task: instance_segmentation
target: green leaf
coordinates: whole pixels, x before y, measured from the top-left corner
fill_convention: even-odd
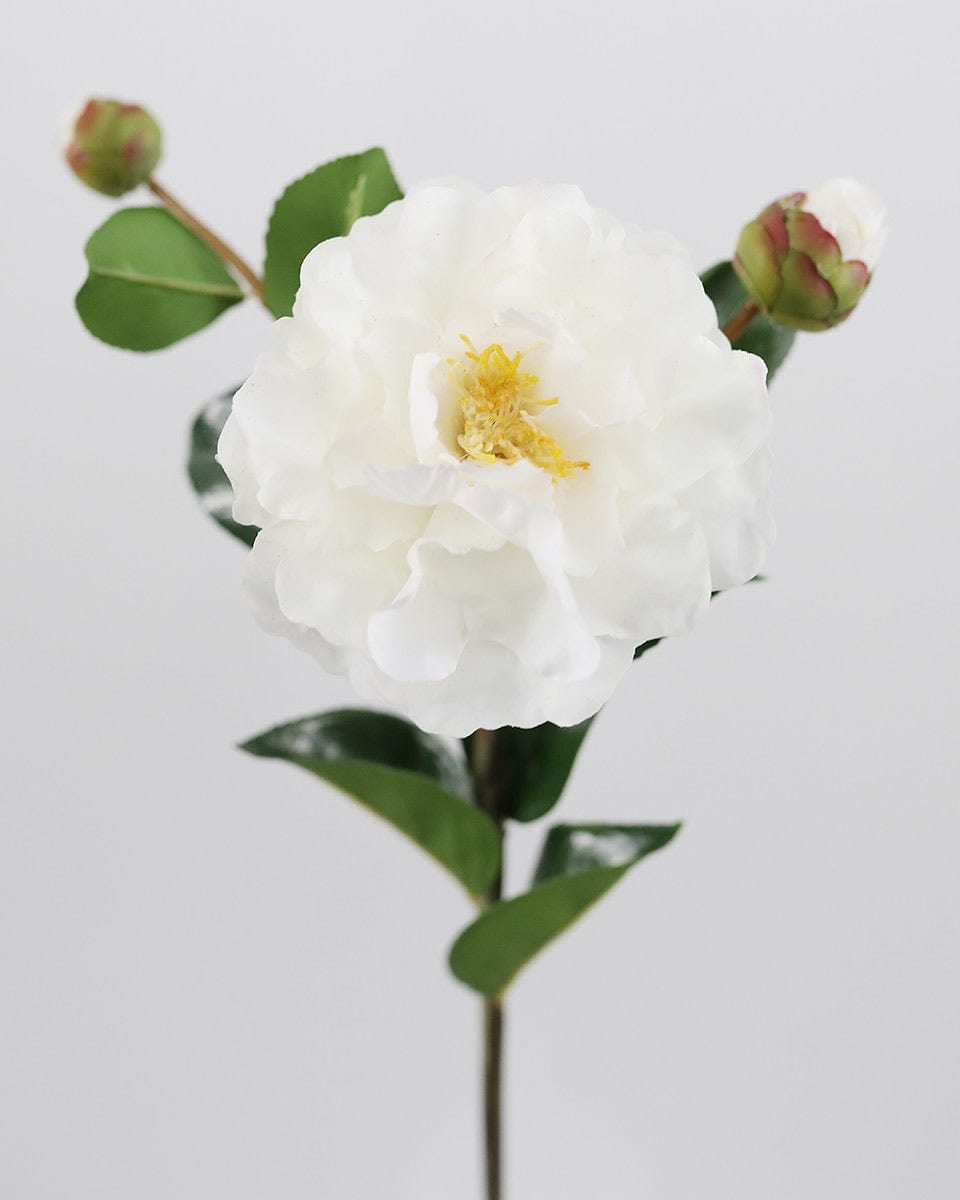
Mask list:
[[[634,662],[640,658],[650,650],[657,646],[663,640],[662,636],[649,640],[636,647],[633,657]]]
[[[503,815],[523,823],[540,818],[552,809],[560,799],[578,752],[593,719],[589,719],[575,726],[560,727],[550,723],[527,729],[505,727],[496,731],[496,761],[500,774],[497,780],[497,792],[504,797]],[[464,740],[468,761],[471,760],[472,735]]]
[[[764,314],[760,314],[754,319],[740,338],[734,343],[734,347],[758,355],[767,365],[769,382],[785,360],[794,340],[795,331],[779,324]],[[721,327],[750,299],[729,261],[723,261],[710,268],[700,277],[706,292],[717,310],[718,320]]]
[[[384,151],[379,148],[372,148],[360,154],[341,158],[324,165],[288,186],[276,203],[267,229],[264,274],[265,298],[270,309],[278,317],[290,314],[299,285],[301,264],[309,251],[326,239],[346,235],[359,216],[375,215],[402,195]]]
[[[679,823],[664,826],[604,824],[584,825],[555,825],[548,831],[534,877],[534,884],[539,884],[551,879],[568,877],[596,868],[626,869],[643,857],[667,845],[682,827]]]
[[[281,725],[243,744],[241,748],[254,755],[287,760],[317,775],[393,825],[445,867],[477,899],[487,891],[500,871],[500,836],[492,819],[471,804],[472,784],[460,744],[424,733],[411,723],[388,714],[360,710],[337,710]]]
[[[162,207],[142,207],[119,210],[94,232],[84,248],[90,271],[76,298],[77,311],[88,330],[107,344],[138,351],[156,350],[169,345],[205,327],[228,308],[244,299],[244,293],[214,252]]]
[[[225,530],[248,545],[252,545],[259,531],[256,526],[241,525],[232,519],[233,491],[227,476],[215,457],[220,434],[231,412],[234,389],[212,399],[203,407],[191,427],[187,471],[202,508]]]
[[[681,826],[559,825],[550,829],[530,891],[492,906],[462,932],[450,951],[449,962],[453,974],[466,985],[487,996],[500,995],[522,969],[536,955],[594,904],[639,860],[669,843]]]

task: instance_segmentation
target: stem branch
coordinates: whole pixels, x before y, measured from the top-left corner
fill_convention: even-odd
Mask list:
[[[236,251],[229,246],[178,201],[170,192],[154,179],[150,178],[147,182],[149,189],[178,220],[192,231],[203,241],[248,284],[254,296],[265,305],[264,286],[262,280]]]
[[[755,317],[759,314],[760,310],[758,305],[754,300],[750,299],[731,317],[723,327],[722,331],[732,345],[741,337]]]

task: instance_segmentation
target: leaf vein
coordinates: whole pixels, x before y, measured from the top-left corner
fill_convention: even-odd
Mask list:
[[[173,291],[233,299],[244,299],[244,293],[239,286],[208,284],[197,281],[148,275],[124,269],[115,269],[93,266],[89,269],[91,276],[96,276],[124,281],[135,285],[154,286]]]

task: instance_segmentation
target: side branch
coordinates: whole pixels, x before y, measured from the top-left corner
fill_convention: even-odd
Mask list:
[[[229,246],[179,202],[170,192],[151,177],[147,182],[149,189],[171,213],[203,241],[248,284],[253,295],[265,305],[264,285],[262,280],[236,251]]]
[[[758,304],[752,299],[746,302],[730,319],[722,328],[722,331],[732,346],[740,338],[760,311]]]

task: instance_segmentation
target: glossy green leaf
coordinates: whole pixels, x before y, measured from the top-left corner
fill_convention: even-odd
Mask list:
[[[485,995],[499,995],[531,959],[571,925],[602,896],[640,859],[668,844],[681,826],[561,825],[550,829],[530,891],[492,906],[464,930],[451,948],[449,962],[453,974],[468,986]]]
[[[162,207],[125,208],[111,216],[88,240],[85,250],[90,273],[76,297],[76,308],[88,331],[111,345],[138,351],[156,350],[169,345],[205,327],[228,308],[244,299],[244,293],[214,252]]]
[[[346,235],[357,218],[377,213],[402,195],[383,149],[373,148],[360,154],[341,158],[320,167],[288,186],[276,203],[268,226],[264,272],[265,299],[272,312],[278,317],[290,314],[299,285],[301,264],[310,250],[326,239]]]
[[[783,363],[794,341],[795,331],[779,324],[764,314],[759,314],[751,323],[743,334],[734,344],[735,348],[758,355],[768,366],[768,383]],[[724,261],[707,270],[701,277],[705,290],[715,306],[721,327],[746,303],[749,297],[736,275],[730,262]]]
[[[593,717],[575,726],[560,727],[550,723],[527,729],[505,727],[495,731],[496,760],[498,767],[497,790],[504,797],[503,814],[522,823],[540,818],[552,809],[560,798]],[[472,735],[464,739],[469,761],[471,758]]]
[[[494,822],[471,803],[472,785],[461,744],[424,733],[408,721],[388,714],[359,710],[337,710],[281,725],[243,744],[241,748],[257,756],[287,760],[317,775],[393,825],[445,867],[476,898],[487,892],[500,870],[500,838]]]
[[[680,824],[662,825],[629,825],[607,824],[569,825],[554,825],[548,832],[534,876],[535,885],[551,879],[569,877],[594,868],[626,868],[669,843],[681,828]]]
[[[232,519],[233,491],[225,472],[215,458],[220,434],[231,411],[234,389],[212,399],[203,407],[191,427],[187,468],[189,477],[203,509],[225,530],[248,545],[252,545],[259,530],[256,526],[241,525]]]

